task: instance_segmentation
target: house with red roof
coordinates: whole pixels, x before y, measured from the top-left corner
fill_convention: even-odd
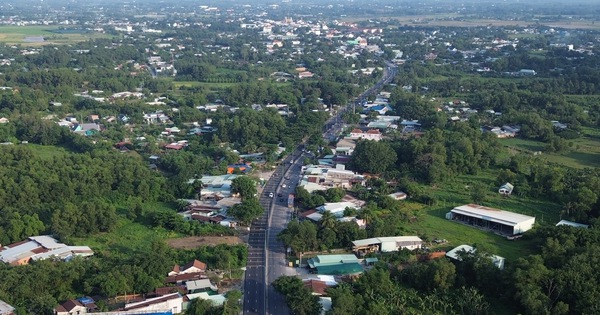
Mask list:
[[[55,307],[54,312],[55,315],[65,315],[82,314],[86,314],[91,313],[97,310],[98,308],[96,305],[94,300],[88,297],[81,297],[83,298],[69,300]]]
[[[183,266],[175,265],[172,270],[168,274],[168,276],[172,276],[185,274],[198,273],[203,273],[206,271],[207,267],[206,263],[202,262],[198,260],[194,260]]]

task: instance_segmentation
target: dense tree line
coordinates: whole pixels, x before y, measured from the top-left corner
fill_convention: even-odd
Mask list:
[[[482,133],[477,126],[473,126],[466,123],[461,123],[444,130],[438,129],[432,129],[426,132],[422,137],[416,138],[400,139],[392,142],[391,146],[396,154],[386,154],[390,146],[384,142],[380,143],[359,142],[352,160],[354,167],[360,170],[384,172],[384,176],[400,178],[405,177],[414,178],[423,182],[434,183],[443,181],[456,174],[475,174],[480,170],[495,164],[500,147],[496,137],[488,133]],[[395,163],[395,167],[391,167],[390,163]]]
[[[3,184],[0,193],[1,216],[0,228],[10,233],[0,233],[3,238],[0,242],[4,244],[21,240],[29,232],[53,232],[63,237],[88,234],[112,229],[116,220],[114,203],[133,195],[138,196],[146,201],[152,201],[164,197],[164,178],[150,171],[141,160],[109,152],[96,152],[92,154],[81,154],[69,153],[59,156],[44,158],[34,152],[34,148],[23,146],[3,146],[0,151],[1,161],[0,180]]]

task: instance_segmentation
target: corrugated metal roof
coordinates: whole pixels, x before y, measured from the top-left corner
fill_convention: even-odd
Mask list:
[[[565,220],[561,220],[555,225],[558,226],[564,225],[574,227],[588,228],[589,226],[589,225],[578,223],[570,221]]]
[[[10,314],[16,309],[7,303],[1,300],[0,301],[0,314]]]
[[[378,244],[390,242],[398,243],[399,242],[422,242],[422,241],[419,237],[415,236],[396,236],[392,237],[383,237],[364,239],[360,240],[356,240],[352,242],[354,246],[365,246]]]
[[[31,255],[33,250],[40,247],[38,243],[34,241],[31,241],[24,243],[14,247],[7,248],[0,253],[0,258],[3,262],[8,263],[21,259],[26,257],[26,255]]]
[[[202,279],[198,280],[188,281],[185,283],[187,290],[191,291],[205,289],[210,289],[216,292],[217,288],[217,287],[213,285],[209,279]]]
[[[30,239],[37,242],[38,243],[42,246],[49,249],[54,249],[64,247],[68,246],[67,245],[60,243],[58,243],[56,239],[52,238],[51,236],[43,235],[41,236],[33,236],[28,238]]]
[[[534,217],[493,208],[491,208],[473,204],[463,205],[464,206],[455,207],[451,212],[482,219],[489,221],[496,222],[504,225],[515,226],[519,224],[530,220],[535,219]]]

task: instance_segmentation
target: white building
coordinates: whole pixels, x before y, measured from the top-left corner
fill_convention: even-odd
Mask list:
[[[346,208],[352,208],[357,209],[361,208],[359,207],[354,203],[350,202],[337,202],[335,203],[326,203],[323,205],[317,208],[318,211],[322,213],[327,211],[331,212],[335,216],[339,217],[343,216],[343,214]]]
[[[570,221],[565,220],[561,220],[555,225],[558,226],[569,226],[579,228],[588,228],[589,226],[589,225],[578,223]]]
[[[87,246],[68,246],[59,242],[50,236],[32,236],[25,241],[5,246],[0,248],[0,260],[11,265],[22,265],[27,264],[33,260],[42,260],[54,257],[66,261],[70,260],[75,256],[80,256],[84,257],[93,255],[95,253]]]
[[[474,204],[470,204],[456,207],[446,214],[446,219],[459,221],[470,225],[505,235],[512,235],[524,233],[532,228],[535,222],[535,217],[532,217],[516,213]]]
[[[183,298],[180,293],[174,293],[168,295],[147,299],[143,301],[139,302],[131,303],[126,304],[123,310],[127,312],[129,311],[144,312],[160,311],[169,310],[174,314],[182,313],[182,308]],[[131,312],[127,313],[131,315]]]
[[[507,182],[501,186],[500,187],[498,191],[500,194],[505,195],[511,195],[514,188],[515,187],[511,184]]]
[[[362,139],[369,140],[380,141],[383,137],[382,133],[377,129],[372,129],[367,131],[363,131],[359,129],[353,129],[350,134],[350,139]]]
[[[421,248],[423,241],[419,237],[415,236],[397,236],[393,237],[381,237],[365,239],[353,241],[353,251],[358,252],[371,252],[375,251],[388,252],[398,251],[404,249],[415,250]]]
[[[15,308],[10,305],[7,303],[1,300],[0,301],[0,315],[14,315]]]
[[[452,259],[460,261],[462,260],[461,256],[467,254],[473,254],[477,251],[474,247],[467,245],[461,245],[457,247],[446,253],[446,256]],[[504,267],[505,258],[495,255],[490,255],[489,257],[493,264],[500,269],[503,269]]]

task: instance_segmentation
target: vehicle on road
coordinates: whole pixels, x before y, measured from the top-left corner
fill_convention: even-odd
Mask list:
[[[283,183],[282,188],[286,188],[287,186],[288,185],[284,184]]]
[[[274,195],[271,191],[269,194],[270,199],[271,198],[275,197],[274,196]]]

